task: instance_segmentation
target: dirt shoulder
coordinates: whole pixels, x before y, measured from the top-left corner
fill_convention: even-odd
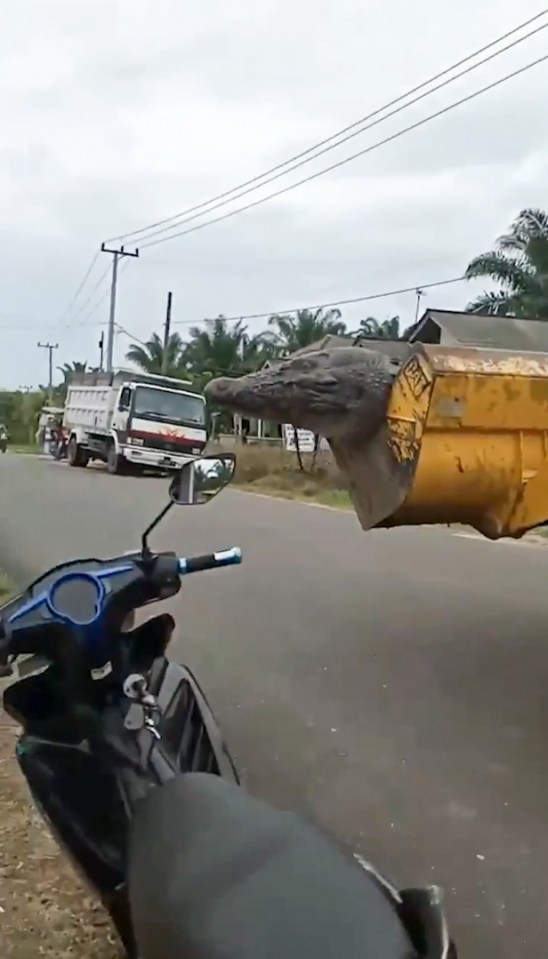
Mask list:
[[[118,959],[121,953],[106,914],[82,886],[29,802],[27,790],[14,758],[14,749],[18,729],[0,709],[0,955],[5,959],[30,959],[35,956],[64,959]]]
[[[18,727],[5,713],[0,704],[0,956],[4,959],[30,959],[34,957],[49,957],[57,959],[118,959],[122,954],[106,914],[82,885],[68,862],[59,850],[31,804],[27,788],[14,756]],[[0,602],[5,599],[10,585],[7,577],[0,572]],[[0,696],[7,682],[0,681]]]

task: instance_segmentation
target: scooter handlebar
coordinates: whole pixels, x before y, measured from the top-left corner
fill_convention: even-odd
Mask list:
[[[178,562],[179,566],[179,574],[183,576],[191,573],[228,566],[241,564],[242,560],[242,550],[236,546],[228,549],[218,551],[213,553],[190,557],[181,557]]]

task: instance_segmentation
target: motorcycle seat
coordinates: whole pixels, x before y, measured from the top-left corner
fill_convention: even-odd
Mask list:
[[[313,827],[292,814],[281,812],[246,794],[241,788],[216,776],[196,773],[182,775],[164,786],[152,790],[136,810],[130,831],[128,873],[130,905],[139,954],[144,959],[415,959],[417,954],[395,908],[394,900],[382,884]]]

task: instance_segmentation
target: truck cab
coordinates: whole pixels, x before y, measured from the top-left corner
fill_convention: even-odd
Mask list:
[[[91,460],[105,461],[110,473],[148,470],[165,472],[178,469],[188,459],[200,455],[207,442],[206,404],[203,395],[193,390],[191,382],[169,377],[117,369],[112,373],[93,373],[75,374],[69,386],[65,411],[64,425],[69,431],[68,461],[71,466],[85,466]]]

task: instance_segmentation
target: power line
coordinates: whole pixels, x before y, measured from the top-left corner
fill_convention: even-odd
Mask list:
[[[95,284],[84,302],[75,314],[65,324],[67,328],[82,314],[101,285],[110,271],[110,265],[108,265]]]
[[[349,305],[386,298],[407,293],[416,293],[418,289],[422,290],[453,284],[464,281],[467,277],[461,276],[428,283],[415,284],[404,288],[392,289],[387,291],[334,301],[296,307],[289,309],[277,309],[258,313],[242,314],[227,317],[223,315],[223,320],[230,322],[238,322],[244,320],[263,319],[275,315],[286,315],[305,310],[317,310]],[[198,325],[193,321],[176,321],[173,325],[177,326]],[[203,322],[210,321],[214,318],[205,318]]]
[[[462,105],[475,99],[481,95],[524,73],[548,59],[548,54],[535,60],[459,99],[427,116],[349,156],[325,168],[274,192],[219,216],[195,225],[185,230],[176,232],[170,235],[142,243],[141,249],[157,245],[189,234],[230,218],[285,194],[334,170],[389,143]]]
[[[222,317],[226,322],[237,322],[243,320],[247,320],[268,318],[273,315],[285,315],[298,312],[303,309],[312,310],[325,309],[381,299],[403,294],[414,293],[428,289],[462,282],[466,280],[465,276],[456,277],[428,283],[416,284],[404,288],[392,289],[387,291],[334,301],[301,306],[289,309],[273,309],[259,313],[243,314]],[[173,322],[171,326],[192,326],[215,318],[208,317],[197,321],[186,320]],[[118,331],[132,338],[142,345],[146,346],[146,344],[116,321],[115,326]],[[105,327],[109,325],[107,321],[90,324],[90,328]],[[101,299],[94,308],[94,312],[106,298],[109,292],[108,288]],[[25,329],[45,329],[40,323],[34,326],[25,327]],[[124,263],[119,272],[128,264]]]
[[[110,287],[107,287],[100,298],[94,305],[86,315],[80,324],[77,325],[79,329],[88,325],[88,321],[96,312],[110,294]],[[126,269],[129,264],[129,260],[124,259],[119,269],[119,275]],[[110,265],[106,270],[101,279],[103,280],[110,271]],[[93,325],[108,325],[108,323],[95,324]],[[89,302],[90,296],[85,305]],[[95,292],[96,287],[93,292]]]
[[[143,347],[148,349],[148,344],[143,341],[136,336],[132,333],[123,327],[119,323],[115,323],[115,326],[118,331],[126,336]]]
[[[387,113],[330,145],[318,151],[311,157],[304,159],[265,179],[260,183],[239,192],[210,206],[208,210],[198,212],[179,220],[176,224],[149,232],[145,238],[145,246],[149,245],[148,241],[157,236],[161,236],[186,223],[201,218],[206,212],[210,213],[231,203],[283,177],[366,132],[428,97],[482,66],[548,27],[548,23],[542,25],[529,33],[463,70]]]
[[[503,34],[494,40],[419,84],[363,117],[328,137],[284,161],[222,193],[176,214],[155,222],[137,230],[111,238],[108,242],[115,241],[137,236],[168,224],[174,224],[184,218],[186,222],[255,190],[328,152],[346,142],[353,137],[347,136],[342,140],[338,139],[412,96],[471,60],[529,26],[548,13],[548,8],[544,10]],[[361,130],[357,130],[352,136],[356,136],[462,76],[480,66],[543,29],[547,26],[543,25],[476,64],[404,105]],[[330,143],[334,140],[340,141],[318,153],[314,152]],[[157,235],[167,230],[159,230],[148,237]],[[271,173],[277,175],[265,180]],[[290,164],[296,164],[288,169]]]
[[[93,257],[81,281],[68,305],[61,315],[57,324],[61,324],[76,302],[88,279],[99,257],[99,251],[97,251]]]

